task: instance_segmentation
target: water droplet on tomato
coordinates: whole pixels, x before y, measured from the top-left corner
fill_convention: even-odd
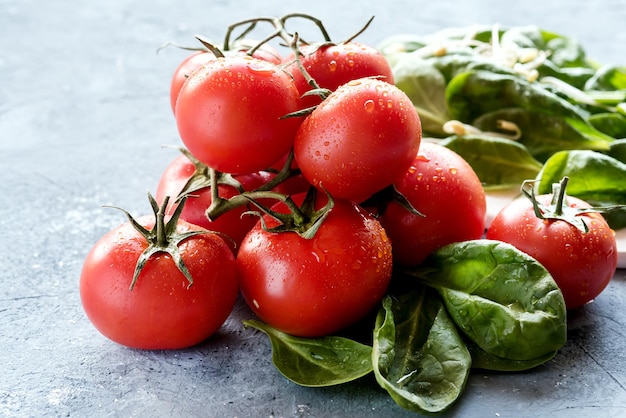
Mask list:
[[[455,174],[457,174],[457,168],[453,167],[450,167],[449,169],[450,173],[454,175]]]
[[[352,80],[347,83],[348,86],[357,86],[362,84],[363,83],[359,80]]]
[[[337,67],[337,62],[335,60],[331,60],[328,65],[328,69],[331,73],[332,72],[336,71]]]
[[[367,112],[371,112],[375,110],[375,102],[372,100],[366,100],[364,104],[364,108]]]
[[[415,168],[417,167],[411,166],[408,168],[408,172],[412,174],[416,172],[417,169]]]
[[[349,67],[353,67],[354,65],[354,61],[352,60],[348,60],[348,65]]]
[[[387,108],[393,108],[394,104],[393,100],[387,100]]]
[[[328,161],[330,158],[331,157],[327,154],[324,154],[323,159]]]
[[[253,72],[256,74],[265,76],[272,75],[274,72],[274,68],[263,61],[258,60],[254,60],[249,63],[248,68]]]

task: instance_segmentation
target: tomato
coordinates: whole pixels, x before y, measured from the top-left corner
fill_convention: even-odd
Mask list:
[[[270,167],[291,149],[296,131],[301,123],[301,117],[282,118],[300,109],[301,103],[298,92],[290,76],[276,65],[251,57],[235,56],[215,59],[194,71],[181,88],[176,105],[176,122],[181,139],[192,155],[208,166],[223,172],[239,174],[251,173]]]
[[[326,99],[304,120],[297,133],[294,146],[296,162],[307,180],[317,187],[322,187],[335,197],[361,202],[376,192],[386,187],[407,170],[417,153],[421,140],[421,123],[416,110],[406,94],[394,86],[380,80],[365,78],[351,81],[340,87]]]
[[[533,257],[543,265],[553,277],[563,294],[568,309],[573,309],[581,306],[597,297],[607,286],[616,269],[618,255],[614,231],[609,226],[600,213],[586,213],[580,215],[590,230],[585,233],[566,221],[558,219],[540,219],[535,214],[531,200],[520,197],[503,208],[494,218],[487,231],[486,238],[507,242]],[[588,203],[575,197],[567,196],[567,208],[589,208]],[[551,204],[552,195],[536,196],[538,202],[545,205]]]
[[[183,85],[192,72],[203,65],[211,61],[217,59],[213,53],[205,51],[198,51],[186,57],[179,65],[173,74],[170,86],[170,102],[173,113],[175,113],[176,102],[180,91]]]
[[[334,91],[340,86],[352,80],[367,77],[379,77],[392,85],[394,80],[391,68],[385,57],[376,49],[370,46],[355,42],[316,45],[305,45],[300,47],[302,54],[300,61],[307,72],[317,83],[320,87]],[[291,63],[286,69],[293,75],[296,86],[302,95],[312,89],[294,61],[294,55],[292,54],[284,60]],[[302,99],[306,108],[321,103],[321,97],[312,95]]]
[[[142,349],[180,349],[198,344],[216,332],[230,314],[238,295],[238,283],[234,256],[222,238],[215,234],[195,235],[187,238],[179,244],[178,251],[193,280],[193,285],[189,286],[188,280],[178,269],[168,253],[156,253],[150,257],[141,271],[133,288],[129,290],[138,259],[148,246],[148,241],[129,223],[125,223],[106,234],[95,244],[86,257],[80,278],[80,297],[86,314],[98,331],[111,340],[125,346]],[[179,233],[196,230],[197,226],[179,220],[176,227]],[[155,221],[142,216],[136,220],[145,227],[150,229]]]
[[[381,214],[379,219],[392,241],[394,261],[406,265],[418,265],[434,250],[450,243],[482,238],[485,227],[486,203],[485,194],[480,181],[476,174],[467,162],[455,152],[441,145],[433,143],[423,142],[417,155],[408,170],[394,182],[395,189],[405,197],[422,216],[410,212],[399,204],[392,201]]]
[[[223,233],[231,238],[232,242],[227,240],[234,252],[245,235],[256,224],[257,220],[254,216],[241,216],[251,208],[247,205],[230,210],[214,220],[208,219],[206,212],[212,201],[211,187],[204,187],[199,190],[193,191],[188,198],[180,216],[181,219],[209,230]],[[171,215],[176,207],[174,201],[187,182],[196,173],[196,168],[193,162],[185,155],[181,154],[169,164],[164,171],[158,184],[155,196],[157,202],[162,203],[167,195],[171,198],[168,208],[167,214]],[[253,190],[262,185],[270,178],[269,174],[262,172],[234,176],[236,180],[241,183],[244,190]],[[232,185],[218,184],[218,192],[220,197],[227,199],[239,194],[241,192]],[[204,181],[209,182],[209,178],[205,176]]]
[[[264,43],[256,49],[252,55],[253,57],[278,65],[282,65],[283,60],[278,50],[268,43]],[[247,54],[249,50],[257,45],[259,41],[243,38],[245,39],[238,39],[233,43],[228,51],[224,51],[225,55],[241,54]]]
[[[197,51],[186,57],[179,65],[174,72],[170,86],[170,102],[173,113],[175,113],[176,102],[180,91],[184,83],[194,70],[211,61],[216,59],[215,53],[207,51]],[[271,45],[264,44],[261,48],[257,49],[253,55],[254,57],[276,64],[281,64],[282,60],[278,52]],[[231,55],[239,53],[244,54],[249,45],[248,44],[238,45],[236,51],[228,51],[225,53]]]
[[[237,259],[242,294],[251,309],[266,323],[289,334],[308,337],[328,335],[345,328],[367,315],[381,300],[388,286],[391,275],[392,262],[391,245],[381,224],[368,213],[351,201],[335,200],[334,206],[312,239],[306,239],[294,232],[266,232],[260,222],[251,230],[241,244]],[[277,221],[265,216],[268,229],[277,226]],[[283,213],[287,212],[283,204],[272,207]],[[319,197],[317,204],[318,209],[325,201]]]

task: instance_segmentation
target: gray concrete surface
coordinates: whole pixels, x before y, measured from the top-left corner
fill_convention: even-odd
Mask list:
[[[170,74],[186,53],[172,48],[156,53],[158,47],[168,41],[192,45],[195,33],[219,39],[229,22],[260,15],[274,16],[293,11],[308,12],[322,19],[335,39],[344,38],[375,14],[373,26],[359,39],[374,44],[389,35],[403,32],[426,33],[448,26],[462,26],[474,23],[533,24],[580,39],[593,58],[605,63],[626,64],[626,5],[622,0],[514,2],[496,1],[367,1],[321,0],[301,2],[257,1],[142,0],[86,1],[0,0],[0,416],[13,417],[69,416],[74,417],[391,417],[416,416],[396,406],[371,378],[333,388],[315,389],[298,387],[282,378],[271,364],[269,343],[264,336],[242,328],[241,319],[252,316],[241,303],[217,335],[193,349],[171,352],[131,350],[115,344],[101,336],[87,320],[81,308],[77,285],[83,258],[96,240],[106,231],[124,220],[119,212],[101,208],[105,204],[121,205],[136,214],[148,211],[145,192],[154,189],[161,172],[175,154],[161,144],[179,144],[168,100]],[[626,309],[626,273],[620,270],[608,288],[595,302],[571,316],[569,341],[553,361],[532,371],[518,374],[473,373],[463,398],[447,416],[476,417],[616,417],[626,415]]]

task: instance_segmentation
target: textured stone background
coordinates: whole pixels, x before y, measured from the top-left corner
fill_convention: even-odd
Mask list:
[[[105,204],[121,206],[136,214],[149,210],[144,193],[153,191],[162,170],[175,157],[175,151],[161,148],[162,144],[179,145],[175,125],[169,106],[168,91],[171,73],[186,53],[172,48],[156,51],[166,41],[195,46],[194,34],[220,40],[228,23],[255,16],[276,16],[295,11],[307,12],[323,19],[333,39],[340,40],[355,32],[373,14],[377,18],[360,40],[373,45],[389,35],[405,32],[424,34],[449,26],[463,26],[476,23],[511,25],[532,24],[579,39],[593,58],[605,63],[626,64],[626,5],[622,0],[514,2],[494,1],[369,1],[320,0],[303,2],[263,1],[136,0],[88,1],[0,0],[0,341],[0,416],[88,416],[247,417],[416,416],[400,408],[369,378],[335,388],[306,389],[287,382],[271,365],[269,343],[263,335],[242,328],[241,319],[251,315],[241,303],[217,336],[193,349],[173,352],[147,352],[124,348],[105,339],[89,324],[80,305],[77,284],[83,258],[96,240],[107,230],[125,220],[119,212],[101,207]],[[449,415],[467,417],[588,416],[617,417],[626,414],[625,272],[620,270],[606,292],[595,302],[570,317],[570,341],[553,361],[531,372],[518,374],[473,373],[464,396]]]

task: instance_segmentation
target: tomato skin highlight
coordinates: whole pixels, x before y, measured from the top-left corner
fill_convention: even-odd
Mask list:
[[[233,56],[213,60],[194,71],[181,88],[176,105],[176,122],[181,139],[193,156],[208,166],[222,172],[234,174],[245,174],[259,171],[270,167],[291,149],[295,133],[302,121],[299,117],[282,118],[286,115],[301,109],[301,100],[291,77],[276,65],[256,58]]]
[[[405,265],[418,265],[434,250],[451,243],[482,238],[485,228],[486,200],[484,191],[479,179],[469,164],[455,152],[443,146],[434,143],[422,142],[419,152],[409,169],[394,182],[395,189],[403,195],[422,216],[411,213],[397,203],[391,202],[379,219],[386,230],[393,244],[394,262]]]
[[[410,166],[419,148],[421,140],[421,124],[418,114],[406,94],[394,86],[380,80],[366,78],[352,81],[341,86],[326,99],[304,120],[297,133],[294,146],[296,161],[304,176],[311,184],[326,190],[334,197],[350,200],[360,203],[376,192],[388,186]]]
[[[129,347],[141,349],[179,349],[196,345],[215,333],[229,316],[238,295],[238,284],[234,256],[222,238],[214,234],[197,235],[182,242],[179,248],[183,260],[194,279],[193,285],[188,288],[189,283],[184,275],[179,271],[169,255],[161,252],[149,259],[141,273],[133,289],[129,290],[138,256],[146,249],[147,242],[129,223],[125,223],[107,233],[95,244],[86,257],[80,277],[80,297],[86,315],[100,333],[115,342]],[[199,227],[179,220],[179,231],[193,230]],[[151,227],[153,222],[146,217],[136,219],[142,226]]]
[[[381,300],[388,286],[391,275],[392,261],[391,246],[384,230],[377,220],[352,202],[335,200],[335,205],[312,239],[305,239],[293,232],[272,233],[264,231],[259,223],[249,233],[243,241],[237,259],[242,295],[252,310],[266,323],[284,332],[297,336],[312,337],[328,335],[352,325],[371,311]],[[271,218],[266,218],[269,227],[277,225]]]
[[[535,258],[549,271],[562,291],[568,309],[575,309],[596,298],[606,287],[616,271],[618,254],[614,232],[599,213],[588,213],[578,216],[583,216],[589,228],[589,232],[585,234],[569,223],[559,220],[545,220],[537,218],[532,207],[532,203],[527,198],[521,197],[508,204],[494,218],[486,234],[486,238],[507,242]],[[571,196],[567,196],[568,204],[572,207],[590,207],[588,203]],[[536,197],[540,203],[549,204],[551,200],[551,195],[541,195]]]
[[[394,83],[393,73],[387,60],[378,50],[370,46],[355,42],[330,44],[320,46],[314,45],[307,45],[301,46],[302,55],[299,60],[307,72],[316,82],[320,87],[334,91],[340,86],[352,80],[368,77],[379,77],[390,84]],[[302,95],[312,89],[295,62],[293,64],[294,55],[292,54],[283,61],[292,63],[286,68],[293,76],[295,84]],[[314,95],[303,97],[304,107],[308,107],[321,103],[321,97]]]

